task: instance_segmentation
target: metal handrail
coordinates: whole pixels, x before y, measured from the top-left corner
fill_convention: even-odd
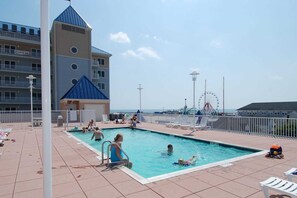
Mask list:
[[[112,142],[109,140],[105,141],[102,143],[102,160],[101,158],[102,162],[101,160],[101,165],[104,164],[104,144],[108,142],[111,144]],[[108,156],[109,158],[109,155]],[[109,161],[109,160],[108,159],[108,161]]]

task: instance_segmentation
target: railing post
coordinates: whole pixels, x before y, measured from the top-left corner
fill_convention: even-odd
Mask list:
[[[275,129],[275,121],[273,117],[272,119],[272,132],[273,136],[275,136],[274,131],[275,131],[274,127]]]

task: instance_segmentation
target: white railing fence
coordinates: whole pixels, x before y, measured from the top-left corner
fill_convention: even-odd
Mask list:
[[[218,116],[212,117],[208,117],[208,124],[213,130],[234,132],[237,133],[245,133],[258,135],[297,138],[297,118],[286,118],[264,117],[251,117],[229,116]],[[171,122],[185,122],[193,120],[193,116],[191,115],[157,114],[141,114],[144,118],[144,122],[152,123],[165,124]]]
[[[93,110],[73,110],[69,111],[65,110],[53,110],[51,113],[51,121],[53,126],[64,126],[65,128],[77,126],[80,126],[84,124],[88,123],[88,121],[92,119],[95,120],[96,116],[95,115],[95,111]],[[7,126],[12,127],[14,126],[17,127],[31,126],[31,111],[0,111],[0,123],[1,127]],[[39,121],[38,122],[42,124],[42,112],[40,111],[33,111],[33,123],[35,119]]]
[[[297,138],[297,118],[284,118],[262,117],[251,117],[229,116],[218,116],[214,117],[208,117],[208,126],[211,126],[212,130],[221,131],[225,131],[237,133],[256,134],[254,135],[273,136],[282,137]],[[81,126],[87,124],[89,120],[97,118],[94,110],[73,110],[69,111],[65,110],[56,110],[51,112],[51,119],[53,127],[59,126],[60,127],[69,128],[77,126]],[[0,111],[0,127],[24,127],[31,126],[31,111]],[[148,114],[142,113],[141,116],[142,116],[141,120],[144,122],[162,124],[173,122],[181,124],[194,124],[194,120],[193,115],[160,114]],[[42,111],[33,111],[33,118],[42,121]],[[127,120],[131,117],[133,113],[126,113]],[[196,121],[196,125],[200,124]]]

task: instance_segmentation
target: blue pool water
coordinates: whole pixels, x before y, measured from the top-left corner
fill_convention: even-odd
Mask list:
[[[83,133],[79,132],[71,133],[76,137],[101,152],[102,142],[105,140],[113,140],[117,133],[121,133],[124,138],[122,145],[123,150],[127,153],[133,165],[132,170],[145,178],[148,178],[156,176],[190,168],[224,160],[258,152],[258,150],[247,149],[243,148],[224,145],[175,136],[137,129],[133,130],[129,128],[122,128],[118,129],[102,129],[105,137],[103,141],[97,142],[91,139],[92,133]],[[188,159],[194,155],[198,156],[198,159],[195,165],[185,166],[173,165],[173,163],[178,161],[179,158]],[[172,144],[174,148],[174,152],[171,156],[167,155],[167,144]]]

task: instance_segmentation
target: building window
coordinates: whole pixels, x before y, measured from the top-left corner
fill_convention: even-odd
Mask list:
[[[37,81],[37,79],[33,79],[33,85],[36,85]]]
[[[34,63],[32,63],[32,70],[35,71],[37,70],[37,65]]]
[[[5,77],[5,84],[10,84],[10,77],[6,76]]]
[[[8,25],[6,24],[2,24],[2,27],[3,31],[8,31]]]
[[[10,94],[11,100],[15,100],[16,98],[16,93],[15,92],[11,92]]]
[[[99,77],[104,77],[105,76],[105,72],[103,71],[98,71]]]
[[[10,66],[8,65],[10,65],[10,61],[5,61],[5,67],[7,70]]]
[[[75,70],[79,67],[75,64],[72,64],[71,66],[73,70]]]
[[[104,65],[105,60],[104,59],[100,59],[99,57],[98,61],[99,65]]]
[[[99,89],[100,89],[104,90],[105,88],[105,84],[103,83],[98,83],[98,85]]]
[[[34,29],[31,29],[30,27],[29,32],[30,35],[34,35]]]
[[[37,64],[37,71],[41,71],[41,64]]]
[[[16,62],[15,61],[11,61],[10,63],[10,67],[11,69],[15,69]]]
[[[5,92],[5,99],[8,100],[10,99],[10,92]]]
[[[72,79],[72,83],[73,85],[77,83],[77,79]]]
[[[11,83],[10,81],[11,84],[15,84],[15,77],[11,77],[10,79]]]
[[[12,25],[12,32],[17,32],[17,26],[16,25]]]
[[[10,53],[10,46],[9,45],[5,45],[4,47],[5,49],[5,53]]]
[[[74,55],[75,54],[78,52],[78,49],[75,47],[71,47],[71,51]]]
[[[5,100],[15,100],[16,98],[16,92],[5,92]]]
[[[33,100],[36,100],[37,98],[37,93],[34,93],[33,91],[32,96]]]
[[[26,34],[26,28],[25,27],[21,27],[21,32],[22,34]]]
[[[16,111],[16,108],[14,107],[5,107],[5,111]]]

